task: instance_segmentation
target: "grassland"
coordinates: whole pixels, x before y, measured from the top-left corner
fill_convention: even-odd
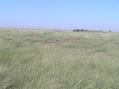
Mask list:
[[[119,89],[119,37],[119,33],[109,33],[103,32],[93,33],[88,33],[82,32],[80,33],[68,31],[59,31],[37,30],[27,30],[5,29],[0,29],[0,89]]]

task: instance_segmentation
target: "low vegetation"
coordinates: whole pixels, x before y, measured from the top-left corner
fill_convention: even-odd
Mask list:
[[[71,31],[59,31],[37,30],[30,30],[4,29],[0,29],[0,89],[119,89],[119,37],[119,33],[108,32],[89,33],[84,32],[80,33],[76,33]]]

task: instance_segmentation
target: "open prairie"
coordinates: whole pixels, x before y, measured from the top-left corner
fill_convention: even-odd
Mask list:
[[[107,32],[83,32],[61,31],[38,30],[37,30],[3,29],[1,27],[0,32],[0,89],[119,89],[119,33]]]

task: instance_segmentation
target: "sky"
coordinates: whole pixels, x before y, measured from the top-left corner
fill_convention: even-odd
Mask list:
[[[94,30],[98,30],[109,31],[110,30],[114,32],[119,32],[119,0],[0,0],[0,27],[15,28],[26,28],[45,29],[49,29],[64,30],[83,29]]]

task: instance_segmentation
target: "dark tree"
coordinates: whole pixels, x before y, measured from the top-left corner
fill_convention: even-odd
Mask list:
[[[81,30],[79,29],[74,29],[73,32],[79,32]]]
[[[81,29],[81,31],[86,31],[83,29]]]

